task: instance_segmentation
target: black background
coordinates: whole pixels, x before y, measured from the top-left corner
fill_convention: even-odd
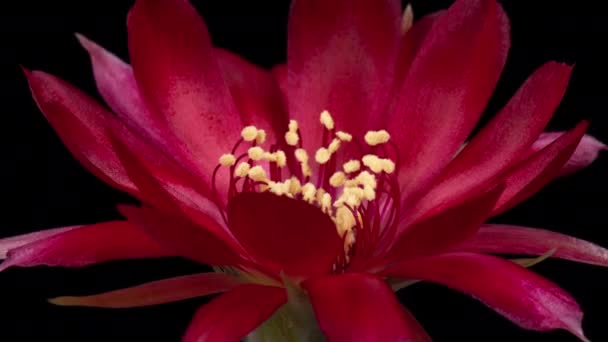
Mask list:
[[[80,32],[127,60],[125,17],[133,1],[62,1],[22,0],[0,5],[1,107],[2,220],[0,224],[0,237],[60,226],[89,223],[118,218],[114,204],[133,201],[128,196],[112,189],[86,172],[69,154],[34,105],[18,64],[50,72],[70,81],[92,94],[96,94],[87,56],[71,33]],[[175,259],[115,262],[79,269],[46,268],[12,269],[0,274],[0,341],[57,340],[61,341],[126,340],[145,340],[178,341],[194,311],[206,298],[148,308],[121,310],[85,309],[56,307],[46,303],[46,298],[59,295],[95,293],[157,279],[207,269],[189,262]],[[568,1],[543,0],[529,1],[502,1],[512,23],[512,47],[505,71],[484,118],[495,112],[535,68],[550,59],[577,63],[568,92],[550,125],[551,129],[568,129],[581,119],[592,119],[590,133],[608,143],[608,121],[605,104],[608,54],[603,50],[608,37],[606,13],[598,0]],[[596,163],[580,173],[554,182],[536,196],[494,221],[549,228],[608,246],[608,152],[604,154]],[[522,330],[467,296],[431,284],[419,284],[398,294],[437,341],[486,340],[576,341],[565,332],[536,333]],[[270,66],[285,60],[288,2],[273,3],[266,1],[195,1],[206,22],[216,45],[230,49],[263,66]],[[547,261],[534,268],[572,293],[585,311],[584,328],[592,341],[607,341],[608,269],[559,261]],[[445,7],[450,1],[413,1],[416,16]]]

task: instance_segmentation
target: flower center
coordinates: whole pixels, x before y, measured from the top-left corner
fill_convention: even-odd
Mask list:
[[[213,188],[217,197],[216,176],[221,169],[229,169],[228,201],[241,192],[268,192],[304,201],[317,207],[332,218],[338,233],[344,240],[344,253],[336,263],[336,269],[344,269],[353,256],[371,256],[389,241],[385,237],[393,233],[399,204],[399,187],[395,176],[397,149],[391,142],[389,133],[385,130],[369,131],[364,135],[364,144],[347,132],[336,130],[334,121],[328,110],[320,114],[320,129],[324,129],[322,146],[316,149],[313,160],[302,146],[302,137],[296,120],[290,120],[283,141],[276,142],[265,149],[267,135],[265,131],[254,126],[244,127],[241,132],[241,138],[230,152],[222,155],[213,175]]]

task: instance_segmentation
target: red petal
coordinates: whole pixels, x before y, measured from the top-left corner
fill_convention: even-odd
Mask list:
[[[269,317],[282,305],[287,301],[287,295],[285,289],[281,288],[251,284],[246,284],[238,287],[218,297],[198,310],[193,319],[182,341],[187,342],[222,342],[239,341],[262,323]]]
[[[474,234],[490,214],[505,186],[498,186],[490,191],[474,198],[470,199],[455,207],[447,210],[429,219],[405,228],[405,229],[392,246],[390,256],[392,260],[405,258],[417,255],[431,255],[445,250],[465,240]]]
[[[513,262],[504,260],[491,256],[469,253],[451,253],[417,259],[403,262],[382,273],[386,276],[390,276],[424,280],[438,283],[473,296],[507,318],[524,328],[541,331],[557,329],[564,329],[585,340],[581,326],[582,312],[574,299],[556,285]]]
[[[105,308],[128,308],[155,305],[172,302],[209,295],[221,292],[227,291],[241,284],[241,281],[234,277],[225,274],[217,273],[201,273],[197,274],[176,277],[147,283],[132,287],[117,290],[95,295],[74,297],[70,296],[59,297],[48,300],[53,304],[65,306],[81,306]]]
[[[322,142],[323,129],[319,122],[319,114],[324,110],[329,110],[335,119],[338,129],[347,131],[361,137],[366,127],[379,124],[373,120],[380,118],[390,94],[398,45],[401,10],[400,1],[392,0],[371,1],[367,0],[297,0],[292,4],[288,29],[288,54],[287,61],[288,73],[289,111],[293,118],[299,121],[305,147],[310,151],[316,150]]]
[[[287,81],[288,83],[287,76],[287,68],[286,64],[278,64],[273,67],[271,71],[279,88],[282,92],[285,103],[287,103],[288,95],[288,94],[287,87],[288,89]]]
[[[574,261],[608,267],[608,250],[595,244],[566,235],[541,229],[508,225],[484,225],[476,234],[459,245],[453,248],[453,250],[486,253],[509,254],[542,255],[555,248],[555,250],[550,256]]]
[[[521,162],[508,172],[504,180],[506,184],[506,188],[496,205],[493,214],[497,214],[509,209],[531,196],[539,190],[553,178],[558,174],[561,168],[567,161],[575,150],[584,134],[588,126],[587,122],[583,121],[570,131],[567,132],[548,146],[532,155]]]
[[[125,259],[166,257],[175,255],[159,245],[144,232],[137,227],[125,221],[112,221],[82,227],[69,230],[36,240],[12,249],[8,251],[7,258],[0,267],[0,271],[11,266],[27,267],[40,265],[74,267],[79,267],[107,261]]]
[[[389,120],[389,130],[400,151],[400,176],[404,199],[402,203],[410,203],[426,189],[452,158],[478,120],[495,86],[505,62],[509,45],[509,24],[502,7],[493,0],[459,0],[437,19],[420,48],[400,91],[398,100]]]
[[[266,192],[264,193],[242,193],[230,201],[228,208],[228,215],[229,227],[244,248],[265,262],[273,265],[291,275],[308,275],[329,272],[342,246],[342,241],[337,232],[333,221],[318,208],[303,201],[292,199]]]
[[[559,173],[559,176],[565,176],[576,172],[592,164],[598,157],[601,151],[608,151],[608,146],[599,141],[595,138],[589,135],[584,135],[579,144],[570,158],[562,167]],[[530,150],[528,156],[542,149],[554,141],[565,132],[547,132],[540,135],[540,137],[535,141]]]
[[[455,204],[486,187],[507,168],[520,160],[521,156],[532,144],[542,131],[552,116],[560,101],[566,89],[571,71],[571,67],[551,61],[537,70],[518,91],[509,102],[466,146],[447,167],[433,187],[418,204],[411,215],[423,214],[430,210],[436,212]]]
[[[223,75],[229,87],[231,93],[245,125],[254,125],[258,128],[264,129],[268,135],[268,140],[274,143],[283,139],[283,135],[287,128],[287,117],[286,108],[281,91],[271,72],[261,69],[235,54],[223,49],[216,49],[215,52]]]
[[[120,206],[120,211],[131,222],[137,225],[148,233],[152,237],[168,249],[174,251],[174,254],[194,260],[204,264],[215,265],[236,265],[242,263],[240,256],[234,251],[231,246],[214,235],[205,228],[195,225],[183,217],[168,214],[149,208],[144,207],[140,208],[129,206]]]
[[[93,100],[79,90],[62,80],[51,75],[37,71],[32,72],[25,70],[33,96],[40,109],[71,153],[88,169],[97,176],[112,185],[124,191],[137,195],[137,189],[127,175],[111,145],[106,131],[113,118],[109,113]]]
[[[411,314],[402,307],[396,299],[392,290],[383,280],[371,275],[354,273],[348,273],[343,275],[329,276],[318,278],[313,278],[305,282],[304,286],[308,292],[317,319],[321,329],[326,336],[329,342],[352,341],[394,341],[415,342],[432,341]]]
[[[35,241],[42,240],[61,233],[66,232],[70,230],[82,227],[80,224],[75,226],[63,227],[34,232],[21,235],[4,238],[0,240],[0,259],[5,259],[9,250],[17,248]]]
[[[201,172],[200,176],[206,184],[210,184],[211,175],[220,155],[231,150],[234,144],[239,138],[241,123],[239,116],[215,59],[206,27],[194,8],[185,0],[168,0],[146,1],[141,0],[136,2],[130,12],[128,20],[129,50],[135,76],[143,98],[151,112],[161,120],[165,120],[174,133],[184,144],[190,153],[190,161],[199,167]]]

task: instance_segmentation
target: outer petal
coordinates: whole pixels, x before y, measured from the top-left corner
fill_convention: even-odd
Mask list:
[[[422,342],[431,340],[412,315],[401,306],[395,298],[393,290],[382,280],[372,275],[353,273],[315,278],[305,282],[304,286],[308,292],[317,319],[321,329],[330,342],[353,341],[389,341]]]
[[[419,215],[425,213],[429,210],[436,212],[453,205],[485,188],[510,166],[515,162],[520,161],[521,156],[537,138],[552,116],[566,90],[571,71],[571,67],[551,61],[537,70],[518,91],[504,108],[466,146],[447,167],[431,190],[419,202],[411,215]]]
[[[238,287],[218,297],[198,310],[193,319],[182,341],[187,342],[238,342],[273,314],[287,299],[287,292],[282,288],[250,284],[246,284]]]
[[[288,274],[298,276],[329,272],[342,247],[342,241],[337,232],[333,221],[318,208],[303,201],[294,199],[266,192],[264,193],[243,193],[231,200],[228,209],[229,227],[237,239],[242,243],[244,248],[267,263],[275,265],[279,271],[284,271]]]
[[[420,48],[400,91],[394,110],[390,113],[389,130],[400,152],[399,176],[402,184],[403,203],[410,203],[426,189],[452,158],[478,120],[495,86],[505,62],[509,45],[509,28],[506,16],[500,5],[494,0],[459,0],[437,19]]]
[[[607,146],[592,136],[588,135],[584,135],[579,144],[570,158],[562,167],[559,173],[559,176],[563,176],[571,174],[580,170],[588,166],[597,159],[601,151],[608,151],[608,146]],[[532,154],[544,148],[561,136],[565,132],[547,132],[540,135],[540,137],[535,141],[528,154]]]
[[[504,181],[507,185],[505,190],[496,204],[493,214],[500,213],[511,208],[515,205],[526,199],[542,188],[546,184],[554,177],[558,174],[560,169],[567,161],[576,149],[588,126],[587,122],[583,121],[570,131],[565,133],[552,143],[524,160],[507,172]]]
[[[134,184],[130,180],[112,148],[110,141],[107,135],[107,129],[112,119],[107,111],[86,95],[66,82],[51,75],[37,71],[32,72],[25,70],[32,93],[40,109],[71,153],[90,171],[100,178],[112,185],[124,191],[137,195],[137,190]]]
[[[319,122],[319,114],[324,110],[329,110],[335,119],[337,127],[361,137],[365,129],[378,124],[376,120],[383,110],[391,90],[395,59],[398,49],[399,29],[401,13],[399,0],[335,0],[331,1],[319,0],[298,0],[293,3],[289,19],[287,67],[289,111],[293,118],[299,121],[305,147],[310,151],[316,150],[322,142],[323,129]]]
[[[175,255],[152,240],[146,233],[130,223],[123,221],[111,221],[68,230],[42,238],[12,249],[8,251],[6,259],[0,267],[0,271],[12,266],[28,267],[40,265],[74,267],[79,267],[107,261],[125,259],[166,257]]]
[[[190,154],[190,161],[199,167],[201,172],[200,176],[209,185],[213,169],[220,155],[232,149],[232,145],[238,140],[241,123],[238,112],[233,102],[215,59],[206,27],[194,8],[185,0],[165,0],[149,1],[139,0],[131,10],[128,18],[129,50],[136,79],[144,101],[153,114],[161,120],[165,120]]]
[[[586,241],[562,234],[546,230],[526,227],[507,225],[484,225],[477,233],[453,249],[457,251],[464,251],[486,253],[511,254],[542,255],[550,250],[556,249],[550,256],[574,261],[608,267],[608,250],[595,244]]]
[[[17,248],[35,241],[42,240],[67,231],[81,227],[83,227],[79,225],[75,225],[77,226],[72,226],[49,229],[41,231],[29,233],[21,235],[4,238],[0,240],[0,259],[5,259],[9,250]]]
[[[587,341],[581,328],[582,313],[577,303],[564,291],[556,285],[511,261],[504,260],[491,256],[469,253],[450,253],[402,262],[384,272],[382,275],[425,280],[442,284],[451,288],[471,295],[517,324],[524,328],[542,331],[557,329],[564,329],[571,332],[582,340]]]
[[[81,306],[107,308],[128,308],[155,305],[172,302],[209,295],[221,292],[227,291],[241,284],[240,280],[232,276],[219,273],[201,273],[191,275],[183,276],[160,280],[136,286],[95,295],[75,297],[69,296],[53,298],[49,300],[53,304],[65,306]]]

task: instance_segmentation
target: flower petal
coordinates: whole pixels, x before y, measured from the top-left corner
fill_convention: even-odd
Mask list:
[[[42,240],[67,231],[81,227],[81,225],[76,225],[74,226],[62,227],[29,233],[21,235],[4,238],[0,239],[0,259],[5,259],[9,250],[17,248],[35,241]]]
[[[243,125],[254,125],[258,128],[264,129],[268,135],[268,141],[277,142],[283,138],[283,134],[287,129],[287,117],[286,106],[280,89],[272,73],[256,66],[235,54],[223,49],[214,49],[221,70],[243,121]]]
[[[153,240],[143,231],[129,222],[121,221],[111,221],[72,229],[30,242],[12,249],[8,251],[6,259],[0,267],[0,271],[12,266],[27,267],[42,265],[70,267],[79,267],[113,260],[143,258],[153,258],[173,256],[174,254],[162,247]]]
[[[34,98],[40,109],[68,149],[87,169],[103,180],[121,190],[137,195],[138,191],[127,175],[118,158],[113,150],[107,134],[107,127],[112,119],[110,114],[92,99],[65,81],[43,72],[24,70]]]
[[[506,183],[506,188],[496,204],[493,215],[503,212],[531,196],[539,190],[559,173],[560,169],[567,161],[575,150],[583,136],[588,126],[588,122],[584,121],[577,125],[574,129],[565,133],[549,145],[535,153],[518,164],[508,171],[503,181]]]
[[[297,0],[292,4],[288,28],[288,52],[287,56],[289,104],[290,115],[299,122],[305,148],[314,152],[322,143],[323,129],[319,122],[319,114],[324,110],[329,110],[334,118],[338,129],[347,131],[361,138],[367,129],[379,129],[377,119],[381,117],[390,93],[394,68],[398,47],[401,7],[400,1],[390,0],[335,0],[331,1],[319,0]]]
[[[527,329],[542,331],[557,329],[564,329],[569,331],[586,342],[581,325],[582,313],[577,303],[563,290],[556,285],[513,262],[500,259],[496,257],[471,253],[450,253],[405,261],[396,265],[385,271],[383,275],[396,277],[425,280],[438,283],[473,296],[496,311],[520,326]]]
[[[199,309],[195,315],[182,341],[187,342],[222,342],[239,341],[267,319],[287,300],[287,293],[283,288],[250,284],[244,284],[216,298]]]
[[[303,201],[281,196],[266,192],[262,193],[250,193],[239,194],[229,202],[228,215],[229,227],[244,248],[267,263],[276,265],[279,271],[284,271],[289,275],[308,275],[329,272],[342,247],[342,241],[338,234],[333,221],[318,208]]]
[[[327,276],[310,279],[303,284],[309,295],[317,319],[321,329],[326,336],[329,342],[352,341],[393,341],[416,342],[431,341],[427,334],[411,314],[402,307],[396,299],[390,287],[381,279],[371,275],[355,273],[348,273],[343,275]]]
[[[429,255],[443,251],[465,240],[474,234],[483,222],[487,219],[504,189],[503,184],[481,195],[467,200],[461,204],[445,211],[435,216],[405,228],[391,247],[390,256],[391,260],[401,259],[418,255]]]
[[[585,134],[569,160],[563,165],[559,173],[559,176],[569,175],[578,171],[592,164],[598,157],[601,151],[608,151],[608,146],[607,146],[592,136]],[[535,141],[529,152],[530,155],[542,149],[554,141],[565,132],[545,132]]]
[[[486,187],[515,162],[521,161],[521,156],[532,144],[541,133],[556,109],[566,89],[572,68],[564,64],[549,62],[537,70],[516,93],[509,102],[466,146],[446,168],[433,187],[420,201],[410,215],[428,214],[429,210],[437,212],[457,203]]]
[[[453,250],[486,253],[509,254],[542,255],[552,249],[556,249],[550,256],[579,262],[608,267],[608,250],[595,244],[563,234],[542,229],[508,225],[484,225],[477,233],[459,245],[454,247]]]
[[[502,71],[510,44],[508,20],[501,6],[494,0],[459,0],[434,22],[414,60],[399,93],[394,110],[390,114],[388,129],[399,150],[399,176],[401,180],[403,203],[412,203],[431,183],[452,158],[480,117]]]
[[[175,135],[184,145],[190,154],[188,159],[200,169],[200,176],[206,184],[210,184],[212,172],[220,155],[232,149],[232,145],[239,139],[241,120],[215,59],[206,27],[196,11],[187,0],[164,0],[150,1],[138,0],[130,11],[128,20],[129,50],[134,73],[142,96],[148,108],[159,120],[167,122]]]
[[[241,284],[240,280],[230,275],[219,273],[201,273],[160,280],[122,289],[112,291],[100,294],[85,296],[66,296],[54,298],[49,300],[52,304],[66,306],[80,306],[106,308],[128,308],[155,305],[199,297],[227,291]]]

